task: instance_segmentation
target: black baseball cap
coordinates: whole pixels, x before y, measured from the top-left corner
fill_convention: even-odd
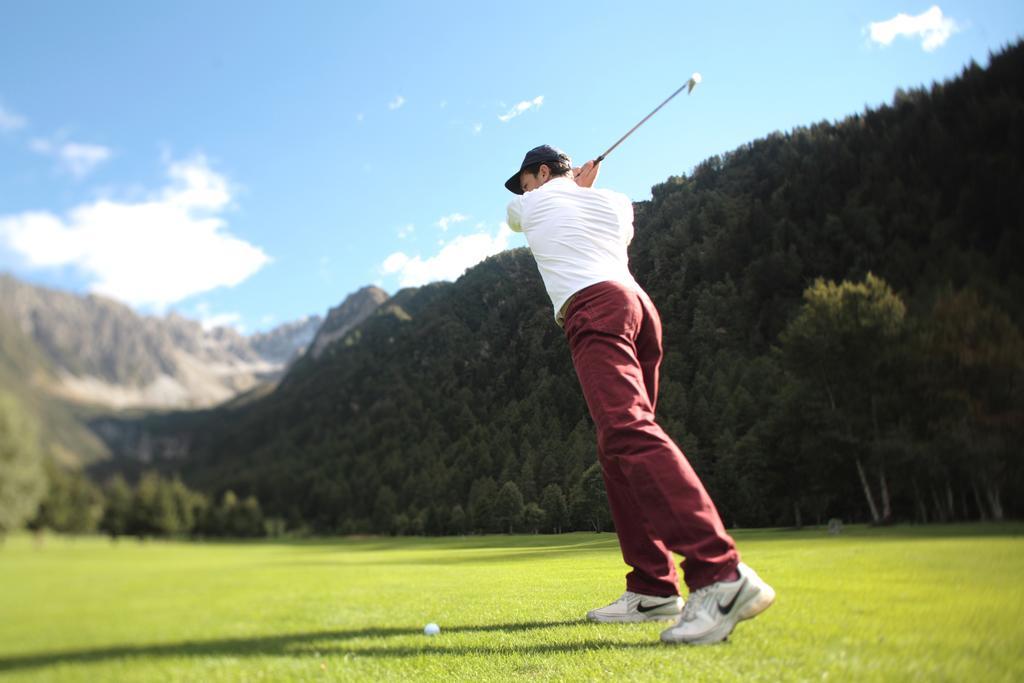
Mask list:
[[[571,161],[568,155],[554,147],[547,145],[540,145],[527,152],[519,170],[506,181],[505,186],[508,190],[518,195],[523,195],[520,180],[520,175],[525,168],[539,163],[564,161],[566,164],[571,165]]]

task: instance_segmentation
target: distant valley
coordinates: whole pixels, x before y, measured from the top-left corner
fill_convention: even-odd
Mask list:
[[[293,362],[308,351],[318,354],[335,338],[352,329],[389,298],[386,292],[372,286],[348,297],[325,317],[313,315],[247,337],[228,327],[205,329],[201,323],[174,313],[161,317],[140,315],[122,303],[98,295],[82,295],[36,286],[6,274],[0,276],[0,389],[16,397],[45,429],[42,438],[47,451],[57,460],[72,465],[107,459],[114,434],[108,426],[98,435],[84,425],[97,420],[104,424],[116,414],[207,409],[251,392],[264,393],[272,388]]]

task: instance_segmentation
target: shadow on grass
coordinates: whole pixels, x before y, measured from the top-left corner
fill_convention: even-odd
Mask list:
[[[520,535],[438,536],[362,537],[329,537],[295,540],[263,539],[264,544],[281,546],[291,554],[297,550],[305,553],[346,551],[364,553],[401,551],[435,551],[439,550],[470,551],[501,550],[536,551],[581,549],[618,543],[616,536],[611,532],[600,533],[578,532],[564,535]],[[210,546],[216,543],[230,546],[233,541],[209,541]]]
[[[860,541],[865,540],[884,542],[888,541],[901,542],[917,540],[926,541],[944,539],[1006,537],[1017,537],[1024,536],[1024,524],[1014,521],[1004,522],[970,522],[951,524],[897,524],[876,526],[860,524],[844,526],[840,534],[833,536],[828,534],[827,527],[806,527],[802,529],[764,530],[750,530],[736,534],[739,541],[816,540],[823,540],[831,542],[847,539]]]
[[[619,548],[617,540],[613,538],[593,542],[555,546],[551,545],[537,546],[515,546],[503,547],[491,545],[467,548],[446,548],[439,545],[434,547],[428,545],[416,548],[401,546],[375,548],[368,552],[362,548],[351,550],[336,548],[335,557],[324,559],[311,559],[309,554],[274,561],[270,564],[315,566],[324,565],[354,565],[367,566],[378,565],[388,567],[394,566],[394,559],[376,557],[373,552],[404,551],[408,553],[402,560],[403,566],[418,565],[450,565],[524,561],[540,558],[551,559],[591,552],[613,552],[617,557]]]
[[[0,657],[0,673],[5,672],[59,665],[90,664],[125,658],[200,657],[230,656],[235,657],[279,656],[286,657],[319,657],[343,655],[396,658],[426,655],[462,655],[485,656],[514,653],[531,654],[612,649],[643,649],[663,647],[659,642],[642,643],[601,640],[574,641],[570,643],[549,642],[534,644],[485,646],[450,644],[444,636],[453,634],[494,632],[509,633],[584,625],[588,622],[576,620],[456,626],[446,628],[441,636],[426,639],[416,629],[374,627],[362,629],[334,630],[266,636],[245,637],[146,645],[123,645],[58,652],[42,652]],[[345,641],[369,639],[383,640],[401,637],[421,637],[423,645],[349,644]]]

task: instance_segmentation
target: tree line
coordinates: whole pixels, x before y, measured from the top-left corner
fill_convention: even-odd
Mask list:
[[[13,397],[0,391],[0,539],[8,532],[23,529],[73,534],[104,533],[115,539],[122,536],[149,537],[254,537],[283,532],[281,520],[265,519],[258,501],[251,495],[242,500],[228,489],[217,500],[187,487],[179,477],[166,477],[155,471],[147,471],[132,486],[118,473],[100,486],[80,471],[69,470],[44,457],[40,447],[38,427]]]

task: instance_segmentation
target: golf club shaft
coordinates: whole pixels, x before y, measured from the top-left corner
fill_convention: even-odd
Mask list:
[[[603,153],[594,160],[595,164],[599,163],[603,160],[620,144],[664,106],[681,92],[689,86],[691,81],[689,80],[674,92],[625,134]]]

